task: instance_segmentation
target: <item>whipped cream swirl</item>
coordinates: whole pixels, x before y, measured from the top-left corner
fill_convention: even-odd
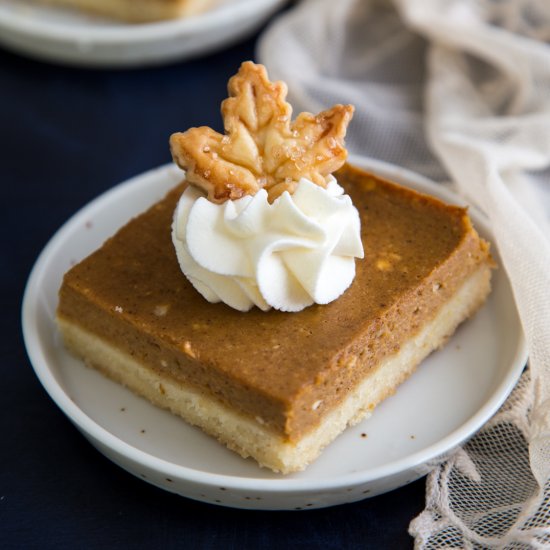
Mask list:
[[[263,310],[273,308],[284,311],[299,311],[314,303],[325,304],[335,300],[349,287],[355,276],[355,258],[363,258],[359,215],[351,201],[333,177],[325,189],[302,177],[293,195],[285,192],[270,205],[264,188],[254,195],[221,204],[209,202],[202,191],[192,186],[188,186],[180,199],[174,215],[172,237],[181,269],[199,293],[210,302],[223,302],[237,310],[247,311],[255,305]]]

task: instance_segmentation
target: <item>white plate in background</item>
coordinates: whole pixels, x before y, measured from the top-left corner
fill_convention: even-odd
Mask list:
[[[211,52],[236,42],[258,29],[287,0],[214,0],[213,6],[203,13],[179,19],[143,24],[122,23],[84,14],[80,12],[37,3],[32,0],[0,0],[0,44],[21,53],[40,59],[54,61],[77,66],[106,67],[127,67],[151,65],[186,59]]]
[[[396,394],[377,407],[372,417],[349,429],[330,445],[306,471],[284,477],[259,468],[253,460],[244,460],[181,419],[157,408],[68,355],[61,344],[54,320],[58,291],[63,274],[69,267],[96,248],[131,217],[162,197],[164,193],[181,179],[181,171],[173,166],[165,166],[131,179],[97,198],[72,217],[54,236],[39,257],[28,281],[23,304],[23,332],[29,356],[40,381],[52,398],[82,433],[106,456],[130,472],[161,488],[196,500],[233,507],[261,509],[308,509],[352,502],[397,488],[426,474],[440,459],[473,434],[494,414],[512,389],[523,369],[527,354],[520,324],[506,273],[502,268],[494,271],[493,290],[485,306],[471,319],[461,326],[445,347],[427,358],[412,377],[400,387]],[[458,204],[464,202],[441,187],[405,170],[355,156],[353,162],[416,189]],[[470,213],[479,232],[490,240],[491,236],[483,218],[471,207]]]

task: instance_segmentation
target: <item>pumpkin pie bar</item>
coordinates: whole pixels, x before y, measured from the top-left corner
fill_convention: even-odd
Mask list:
[[[67,348],[90,365],[160,407],[166,408],[214,437],[244,457],[252,457],[261,465],[283,474],[303,469],[348,426],[363,420],[410,375],[427,355],[443,345],[459,325],[481,306],[489,292],[492,263],[487,243],[478,236],[464,208],[448,205],[435,198],[414,192],[347,164],[334,175],[359,212],[365,260],[357,262],[356,276],[347,292],[327,305],[313,305],[295,313],[254,308],[244,313],[221,303],[208,303],[182,275],[171,238],[172,217],[185,183],[119,230],[103,246],[66,273],[60,290],[57,320]]]
[[[195,14],[205,10],[212,4],[212,0],[37,0],[41,3],[76,9],[93,14],[106,17],[134,23],[144,23],[178,18]]]

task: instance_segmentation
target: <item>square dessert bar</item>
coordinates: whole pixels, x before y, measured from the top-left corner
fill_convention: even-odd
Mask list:
[[[43,3],[56,5],[81,10],[102,16],[138,23],[171,19],[191,15],[203,11],[212,4],[212,0],[39,0]]]
[[[357,277],[342,297],[327,305],[314,305],[298,313],[252,310],[243,314],[223,304],[208,304],[181,273],[171,239],[172,214],[185,185],[178,186],[161,201],[123,227],[99,249],[70,270],[63,279],[57,317],[66,347],[88,364],[161,407],[171,410],[245,457],[251,456],[261,465],[283,473],[301,470],[317,457],[323,448],[347,427],[368,416],[380,401],[392,394],[430,352],[444,344],[456,327],[482,305],[489,291],[492,262],[487,245],[474,230],[464,208],[450,206],[347,165],[335,174],[360,213],[365,259],[356,263]]]

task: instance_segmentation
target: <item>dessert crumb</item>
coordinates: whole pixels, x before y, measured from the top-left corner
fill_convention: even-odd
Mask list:
[[[187,341],[185,341],[183,347],[184,352],[189,356],[193,358],[197,357],[192,347],[191,342]]]
[[[169,309],[169,305],[165,304],[161,304],[163,305],[157,305],[154,309],[154,314],[159,317],[162,317],[166,315]]]

